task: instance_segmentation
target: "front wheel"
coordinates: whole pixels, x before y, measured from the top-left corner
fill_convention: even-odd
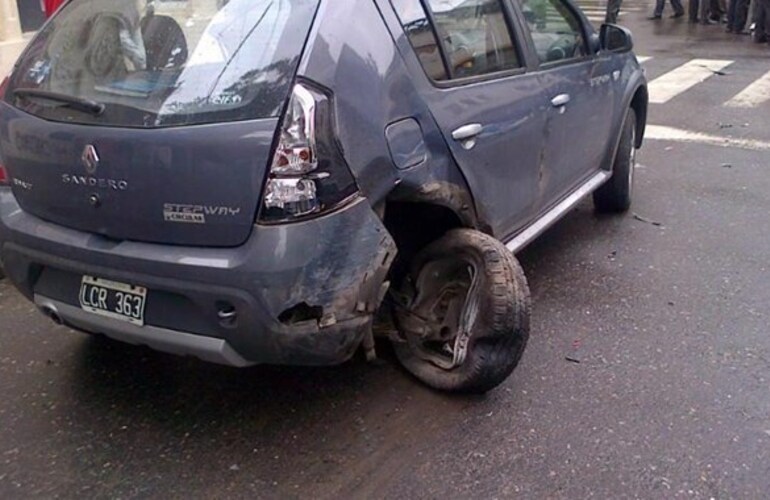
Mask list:
[[[634,109],[629,109],[624,123],[621,137],[613,164],[612,176],[607,182],[594,192],[594,204],[597,211],[603,213],[619,213],[626,212],[631,206],[634,178],[634,171],[636,163],[636,149],[635,145],[636,133],[636,117]]]
[[[518,364],[528,340],[530,321],[530,298],[526,279],[516,259],[500,241],[482,233],[465,228],[451,231],[419,253],[414,260],[410,273],[400,290],[403,301],[396,309],[395,316],[401,340],[394,342],[395,353],[404,367],[421,381],[434,388],[456,392],[483,393],[497,386],[507,378]]]

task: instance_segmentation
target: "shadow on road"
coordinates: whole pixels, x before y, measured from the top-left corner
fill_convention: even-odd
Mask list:
[[[110,450],[103,459],[114,464],[124,452],[134,458],[123,466],[127,478],[154,468],[162,477],[186,476],[179,493],[224,491],[222,482],[264,493],[264,488],[282,496],[312,484],[318,497],[375,490],[389,481],[405,466],[400,457],[427,449],[462,418],[465,410],[484,398],[452,397],[426,389],[396,367],[391,359],[373,365],[357,360],[333,368],[274,367],[263,366],[246,369],[233,369],[157,353],[145,348],[128,346],[98,337],[88,337],[82,343],[67,386],[74,420],[81,421],[80,435],[95,435],[110,442]],[[206,469],[197,476],[190,470],[199,470],[202,463]],[[118,492],[143,493],[118,487]],[[150,480],[144,493],[154,491]]]

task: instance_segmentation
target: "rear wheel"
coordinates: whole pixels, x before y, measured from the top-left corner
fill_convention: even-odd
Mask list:
[[[497,386],[509,376],[520,360],[529,336],[530,305],[529,292],[524,274],[515,258],[501,242],[487,235],[466,228],[451,231],[419,253],[414,260],[409,276],[401,288],[401,303],[394,314],[402,340],[394,343],[395,354],[406,369],[429,386],[448,391],[483,393]]]
[[[629,109],[623,127],[622,134],[613,164],[612,177],[607,182],[594,192],[594,204],[597,211],[604,213],[619,213],[626,212],[631,206],[636,158],[635,138],[636,134],[636,118],[634,109]]]

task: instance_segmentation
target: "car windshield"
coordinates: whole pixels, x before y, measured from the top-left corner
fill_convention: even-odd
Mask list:
[[[6,94],[7,100],[25,111],[51,120],[131,127],[162,127],[272,117],[278,114],[286,97],[319,0],[71,0],[42,30],[19,61]],[[95,105],[90,108],[72,104],[83,102]]]

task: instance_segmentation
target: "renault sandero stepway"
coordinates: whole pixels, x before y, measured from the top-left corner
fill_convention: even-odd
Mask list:
[[[69,0],[31,41],[0,90],[0,255],[9,280],[49,318],[77,330],[231,366],[261,364],[329,365],[346,361],[358,351],[373,359],[378,336],[393,344],[396,357],[409,372],[435,389],[483,393],[510,376],[522,356],[531,329],[528,285],[514,254],[591,193],[598,212],[625,212],[631,201],[635,155],[642,143],[647,111],[646,83],[626,28],[604,24],[598,32],[570,0]]]

